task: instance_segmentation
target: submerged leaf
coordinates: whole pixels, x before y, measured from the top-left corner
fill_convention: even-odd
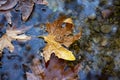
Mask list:
[[[6,0],[4,1],[0,1],[0,10],[7,10],[11,9],[17,4],[18,0]]]
[[[73,67],[68,67],[66,62],[65,61],[60,59],[53,54],[52,54],[49,62],[47,63],[46,64],[46,66],[44,65],[44,67],[40,63],[39,59],[33,59],[33,64],[31,66],[32,73],[28,73],[27,71],[26,75],[27,73],[26,77],[27,75],[27,80],[33,80],[31,79],[36,80],[76,80],[78,79],[78,75],[77,77],[79,71],[81,68],[80,64],[76,65]],[[44,64],[45,64],[46,63],[43,63]]]
[[[13,29],[7,29],[5,34],[0,38],[0,51],[3,52],[1,51],[5,48],[9,48],[9,49],[11,53],[14,49],[14,47],[11,42],[13,40],[15,40],[26,41],[31,39],[32,38],[26,35],[22,33],[25,33],[21,30]],[[1,53],[0,52],[0,54],[1,54]]]
[[[32,0],[20,0],[18,5],[16,9],[21,11],[22,15],[23,22],[24,21],[26,21],[28,19],[32,12],[34,4]]]
[[[12,9],[17,5],[18,1],[19,0],[1,0],[0,3],[0,13],[4,14],[4,15],[6,18],[9,24],[11,24],[12,23],[11,18],[12,17],[10,11]]]
[[[56,57],[57,55],[58,57],[63,59],[72,61],[76,59],[75,58],[71,51],[70,51],[62,46],[63,45],[67,47],[68,47],[76,40],[80,39],[82,33],[81,32],[75,35],[72,35],[73,27],[74,29],[73,23],[71,18],[67,18],[67,20],[65,16],[60,17],[58,20],[57,20],[52,23],[48,23],[46,24],[47,28],[48,36],[43,36],[44,39],[47,43],[44,49],[43,50],[43,54],[46,62],[50,59],[50,55],[53,53],[55,53]]]
[[[21,11],[22,15],[22,17],[23,21],[27,21],[31,14],[33,10],[34,4],[45,4],[46,6],[47,2],[44,0],[20,0],[18,5],[16,9]]]
[[[47,1],[45,0],[0,0],[0,13],[3,13],[8,21],[9,24],[12,24],[11,18],[11,14],[10,11],[15,8],[17,9],[15,10],[20,10],[22,14],[22,17],[23,21],[29,20],[28,19],[31,14],[33,10],[34,4],[42,4],[46,5],[47,3]],[[16,6],[18,7],[15,7]]]
[[[9,10],[7,11],[0,11],[0,13],[4,15],[9,24],[13,23],[12,22],[11,19],[12,16]]]

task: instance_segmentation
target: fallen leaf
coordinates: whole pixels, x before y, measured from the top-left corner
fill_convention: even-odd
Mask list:
[[[0,6],[1,6],[7,2],[7,0],[0,0]]]
[[[11,42],[13,40],[26,41],[31,39],[32,38],[28,36],[24,34],[23,35],[24,31],[10,28],[11,29],[7,29],[5,34],[0,38],[0,51],[3,52],[1,51],[5,48],[9,48],[10,52],[13,52],[14,48],[14,47]],[[1,52],[0,54],[2,54]]]
[[[28,73],[28,72],[26,73],[27,79],[28,80],[78,80],[78,73],[81,68],[80,64],[78,64],[73,67],[68,67],[66,62],[65,61],[60,59],[53,54],[52,54],[49,62],[41,64],[40,63],[39,59],[35,58],[34,60],[33,58],[33,64],[32,62],[30,69],[31,67],[32,73]],[[44,64],[46,65],[43,65]]]
[[[18,5],[17,6],[16,10],[20,10],[22,14],[22,17],[23,21],[27,21],[31,14],[33,10],[34,4],[45,4],[46,6],[47,2],[48,1],[42,0],[20,0]]]
[[[72,34],[74,27],[74,25],[71,18],[67,18],[64,16],[61,17],[57,20],[52,23],[47,23],[46,26],[47,27],[46,30],[50,35],[54,35],[55,37],[55,41],[56,41],[65,46],[68,47],[75,41],[81,38],[82,32],[77,33],[79,34],[74,35]]]
[[[17,5],[18,0],[1,0],[0,3],[0,12],[2,15],[3,13],[6,18],[9,24],[11,24],[12,23],[11,18],[12,17],[10,11],[12,9]]]
[[[46,63],[50,58],[50,55],[53,53],[55,53],[56,57],[57,55],[58,57],[63,59],[72,61],[76,59],[75,58],[71,51],[70,51],[62,46],[60,45],[63,45],[67,47],[68,47],[76,40],[80,39],[82,33],[81,32],[75,35],[72,35],[72,33],[74,26],[71,18],[67,18],[64,16],[61,17],[57,20],[52,23],[48,23],[46,24],[47,28],[46,29],[48,33],[48,36],[43,36],[44,39],[47,43],[44,49],[43,50],[43,55],[45,59]]]
[[[49,60],[52,53],[55,53],[56,57],[57,55],[58,57],[63,59],[72,61],[76,59],[75,58],[71,51],[67,50],[66,48],[62,47],[60,43],[56,42],[54,38],[56,38],[52,35],[47,35],[49,36],[44,36],[44,38],[47,43],[46,47],[43,49],[43,54],[46,62]]]
[[[12,24],[11,17],[12,17],[10,11],[15,8],[17,9],[15,10],[20,10],[22,14],[22,17],[23,21],[27,21],[33,10],[34,4],[42,4],[47,5],[47,1],[45,0],[1,0],[0,3],[0,13],[3,13],[8,21],[9,24]],[[18,7],[15,7],[16,6]]]
[[[12,23],[11,18],[12,16],[9,10],[5,11],[0,11],[0,13],[4,15],[9,24],[11,24]]]
[[[11,19],[12,15],[11,15],[10,11],[4,11],[4,15],[5,13],[4,17],[5,16],[7,21],[8,21],[9,24],[12,24],[12,20]]]
[[[18,0],[6,0],[4,1],[0,1],[0,10],[7,10],[11,9],[17,4]]]
[[[22,14],[22,17],[23,21],[26,21],[29,17],[31,14],[33,9],[34,3],[32,0],[20,0],[18,6],[17,4],[16,10],[20,10]]]

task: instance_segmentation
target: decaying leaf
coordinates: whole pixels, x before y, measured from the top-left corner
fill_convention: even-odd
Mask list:
[[[10,11],[11,9],[15,7],[15,5],[17,5],[18,0],[1,0],[0,3],[0,12],[2,15],[3,13],[6,18],[9,24],[13,23],[11,21],[11,16],[12,18]]]
[[[60,59],[53,54],[52,54],[49,62],[45,64],[47,65],[44,67],[41,65],[39,60],[35,58],[34,60],[33,58],[33,64],[31,66],[32,73],[28,73],[28,72],[26,73],[27,79],[28,80],[76,80],[78,79],[78,75],[77,77],[79,71],[81,68],[80,64],[76,65],[73,67],[68,67],[66,62],[65,61]]]
[[[33,9],[34,3],[32,0],[20,0],[18,5],[16,9],[21,11],[22,15],[23,22],[24,21],[26,21],[29,17],[31,14]]]
[[[28,36],[24,34],[23,35],[24,31],[10,28],[8,29],[7,29],[5,34],[0,38],[0,51],[2,52],[2,50],[6,47],[7,49],[8,47],[11,53],[14,49],[14,47],[11,42],[13,40],[15,40],[26,41],[31,39],[32,38]],[[0,53],[0,54],[1,54],[1,53]]]
[[[11,19],[12,15],[11,15],[10,11],[5,11],[3,12],[5,15],[6,19],[10,25],[11,23],[12,25],[12,20]]]
[[[43,54],[46,62],[50,59],[50,55],[53,53],[55,53],[56,57],[57,55],[58,57],[63,59],[72,61],[76,59],[75,58],[71,51],[68,50],[62,46],[60,45],[63,45],[67,47],[69,47],[74,41],[79,39],[81,36],[81,32],[75,35],[72,35],[73,27],[74,29],[73,23],[71,18],[67,18],[67,20],[65,16],[64,16],[62,17],[61,17],[57,20],[52,23],[48,23],[46,24],[47,28],[48,36],[43,36],[44,39],[47,43],[44,49],[43,50]]]
[[[22,14],[22,18],[24,22],[25,21],[28,19],[32,12],[34,4],[45,4],[46,6],[47,2],[46,0],[0,0],[0,13],[3,13],[8,21],[8,23],[12,24],[10,23],[12,23],[11,20],[11,14],[10,12],[13,8],[14,10],[14,8],[17,4],[16,10],[20,10]]]
[[[1,6],[7,2],[7,0],[0,0],[0,6]]]
[[[34,3],[39,4],[46,4],[48,3],[44,0],[20,0],[18,5],[16,9],[21,11],[22,15],[22,17],[23,21],[29,20],[28,19],[32,12],[33,11]]]
[[[9,24],[13,23],[12,22],[11,19],[12,16],[9,10],[7,11],[0,11],[0,13],[4,15]]]
[[[4,0],[0,1],[0,10],[7,10],[11,9],[17,4],[18,0],[5,0],[3,1]]]

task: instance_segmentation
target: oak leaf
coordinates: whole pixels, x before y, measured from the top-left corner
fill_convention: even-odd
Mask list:
[[[24,34],[23,35],[24,31],[10,28],[8,29],[7,29],[5,34],[0,38],[0,53],[2,56],[2,52],[4,48],[9,48],[10,52],[13,52],[14,48],[14,47],[11,42],[13,40],[26,41],[31,39],[32,38],[28,36]]]
[[[27,78],[27,80],[78,80],[78,73],[81,68],[81,66],[82,65],[78,64],[73,67],[68,67],[67,63],[63,60],[61,59],[60,59],[53,54],[52,54],[49,62],[45,63],[43,61],[43,64],[40,63],[39,59],[35,58],[34,60],[33,58],[33,61],[30,67],[32,71],[32,73],[27,72],[26,74]],[[43,65],[44,64],[46,65]]]
[[[48,23],[46,24],[47,28],[48,36],[43,36],[44,39],[47,43],[44,49],[43,50],[43,55],[45,59],[46,63],[50,58],[50,55],[53,53],[55,53],[56,57],[57,55],[58,57],[63,59],[72,61],[76,59],[75,58],[71,51],[70,51],[62,46],[63,45],[67,47],[69,47],[74,41],[79,39],[80,38],[82,33],[81,32],[75,35],[72,35],[72,33],[74,26],[71,18],[67,18],[67,20],[65,16],[63,16],[61,17],[57,20],[52,23]]]

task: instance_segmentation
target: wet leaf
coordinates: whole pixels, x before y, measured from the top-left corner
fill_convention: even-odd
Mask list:
[[[75,41],[81,38],[82,32],[77,33],[79,34],[74,35],[72,34],[73,32],[74,26],[71,18],[67,18],[67,20],[65,16],[60,17],[58,20],[57,20],[52,23],[47,23],[46,25],[47,29],[46,29],[49,34],[50,35],[54,35],[55,37],[55,41],[56,41],[65,46],[68,47]]]
[[[62,17],[61,17],[57,20],[52,23],[48,23],[46,24],[47,28],[48,36],[45,36],[43,37],[44,39],[47,43],[44,49],[43,50],[43,54],[46,62],[50,59],[50,55],[53,53],[55,53],[56,57],[57,55],[58,57],[63,59],[72,61],[76,59],[75,58],[71,51],[70,51],[62,46],[60,45],[63,45],[67,47],[69,47],[74,41],[79,39],[81,36],[81,32],[75,35],[72,35],[73,27],[74,29],[73,23],[71,18],[67,18],[67,20],[65,16],[64,16]]]
[[[54,38],[55,38],[54,35],[47,35],[49,36],[44,36],[44,38],[47,43],[46,47],[43,49],[43,54],[46,62],[50,59],[50,55],[53,53],[55,53],[56,57],[57,55],[58,57],[63,59],[72,61],[76,59],[75,58],[71,51],[67,50],[66,48],[62,47],[60,43],[56,42]]]
[[[9,48],[10,52],[13,52],[14,48],[14,47],[11,42],[13,40],[26,41],[31,39],[32,38],[28,36],[24,34],[23,35],[24,31],[11,28],[10,28],[8,29],[7,29],[5,34],[0,38],[0,51],[3,52],[1,51],[5,48]],[[0,54],[1,54],[1,53],[0,52]]]
[[[32,12],[34,4],[32,0],[20,0],[19,3],[20,4],[18,4],[16,9],[21,11],[22,15],[23,22],[24,21],[26,21],[28,19]]]
[[[7,10],[11,9],[17,4],[18,0],[5,0],[3,1],[4,0],[0,1],[0,10]]]
[[[12,15],[11,15],[10,11],[5,11],[4,13],[7,20],[9,24],[12,24],[12,20],[11,19]]]
[[[7,2],[7,0],[1,0],[0,2],[0,6],[1,6]]]
[[[42,64],[41,65],[39,59],[33,59],[33,62],[31,66],[32,73],[28,73],[27,71],[26,75],[27,73],[26,77],[27,75],[27,80],[32,80],[33,77],[33,80],[77,80],[78,78],[77,73],[78,75],[78,73],[81,68],[80,64],[76,65],[73,67],[68,67],[66,62],[65,61],[60,59],[53,54],[52,54],[49,62],[45,64],[44,62],[43,64],[47,65],[43,67]]]
[[[10,12],[13,8],[14,10],[14,7],[17,9],[15,10],[20,10],[22,14],[22,17],[23,21],[27,21],[33,10],[34,4],[42,4],[47,5],[47,1],[45,0],[1,0],[0,3],[0,12],[3,13],[8,21],[8,23],[12,24],[10,23],[12,23],[11,20],[11,13]],[[16,6],[17,4],[17,7],[15,7]]]
[[[12,23],[11,18],[12,17],[10,11],[12,9],[17,5],[18,0],[1,0],[0,3],[0,12],[2,15],[3,13],[6,18],[9,24],[11,24]]]
[[[46,6],[47,2],[44,1],[46,0],[20,0],[18,5],[16,9],[16,10],[20,10],[22,14],[22,17],[23,21],[27,21],[31,14],[33,10],[34,4],[34,3],[39,4],[45,4]]]

